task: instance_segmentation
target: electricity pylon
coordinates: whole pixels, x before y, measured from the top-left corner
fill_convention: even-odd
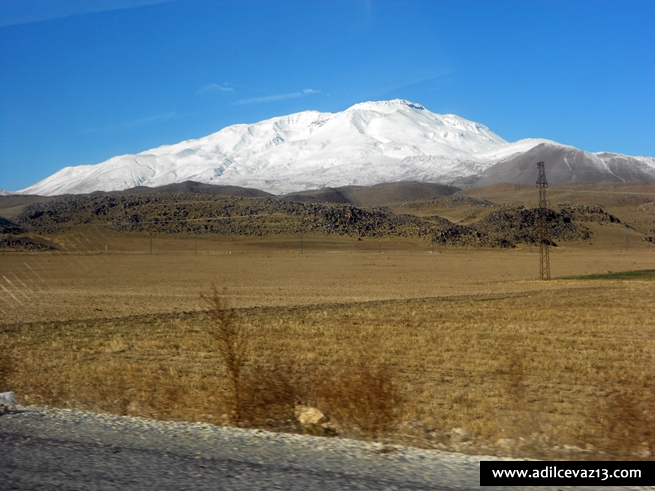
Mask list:
[[[548,184],[546,179],[544,162],[537,163],[539,173],[536,185],[537,184],[539,195],[538,221],[539,233],[540,257],[540,280],[550,280],[550,266],[549,249],[551,241],[547,223],[548,208],[546,196],[546,191]]]

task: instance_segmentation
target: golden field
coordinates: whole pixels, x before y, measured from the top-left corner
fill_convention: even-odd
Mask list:
[[[467,250],[448,248],[430,250],[429,245],[398,241],[362,242],[351,239],[315,240],[304,238],[303,253],[299,254],[298,241],[284,240],[209,242],[203,246],[215,250],[193,252],[193,240],[154,240],[153,255],[147,254],[148,239],[144,238],[145,251],[137,253],[37,253],[10,253],[0,256],[0,271],[18,291],[12,289],[15,300],[4,293],[4,323],[95,318],[110,318],[150,313],[193,311],[206,308],[200,298],[213,284],[229,288],[233,307],[291,306],[324,303],[346,303],[385,300],[560,289],[558,282],[539,282],[539,248],[526,246],[509,250]],[[551,248],[551,273],[555,277],[647,269],[655,267],[655,249],[644,244],[626,251],[607,250],[583,244]],[[355,248],[372,246],[370,252],[358,252]]]
[[[655,282],[652,275],[631,280],[562,280],[566,276],[653,269],[655,257],[649,248],[620,252],[582,245],[551,250],[552,281],[538,281],[538,251],[524,248],[503,251],[439,249],[434,253],[416,244],[389,241],[363,252],[361,242],[344,239],[333,244],[303,242],[303,253],[288,247],[295,241],[277,243],[214,243],[214,251],[173,252],[180,240],[158,253],[31,254],[17,253],[3,255],[0,271],[16,287],[3,304],[2,347],[5,384],[0,390],[15,390],[23,403],[82,408],[159,418],[226,423],[226,372],[211,338],[207,304],[201,297],[215,285],[225,293],[249,339],[248,366],[283,366],[306,388],[328,371],[368,365],[386,367],[402,397],[395,411],[396,426],[379,439],[477,452],[591,458],[600,450],[619,456],[655,450],[655,314]],[[461,427],[471,433],[471,440],[453,448],[446,432]],[[578,455],[552,453],[555,445],[591,449]]]

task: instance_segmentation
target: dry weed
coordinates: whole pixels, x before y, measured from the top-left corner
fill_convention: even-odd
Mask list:
[[[272,355],[268,360],[261,356],[257,356],[258,363],[253,366],[247,364],[249,358],[254,358],[253,336],[237,318],[234,311],[226,307],[225,295],[220,295],[214,286],[211,295],[203,297],[210,307],[209,312],[212,322],[207,331],[215,341],[215,346],[223,363],[228,375],[230,389],[227,404],[232,422],[240,426],[263,426],[279,428],[287,428],[294,427],[294,410],[297,397],[293,382],[293,376],[288,364],[273,361]]]
[[[609,394],[597,404],[591,408],[586,426],[586,430],[581,437],[618,458],[633,458],[637,456],[647,456],[655,453],[655,385],[652,375],[632,374],[627,378],[624,374],[616,380]]]
[[[209,296],[202,296],[209,306],[209,311],[212,321],[211,326],[208,330],[208,334],[215,340],[215,346],[228,373],[230,384],[230,395],[228,403],[230,407],[230,416],[237,424],[243,421],[245,407],[245,403],[242,392],[244,368],[248,353],[248,341],[244,326],[236,319],[234,310],[227,308],[225,299],[214,286]]]
[[[507,377],[507,390],[506,399],[508,403],[508,407],[504,430],[505,434],[512,438],[525,438],[529,436],[532,439],[542,431],[539,411],[534,409],[529,401],[527,374],[527,369],[525,361],[525,355],[512,351],[511,350],[508,358]],[[543,411],[545,409],[543,405],[539,409]]]
[[[298,397],[292,374],[288,368],[282,365],[269,366],[256,366],[246,370],[242,383],[242,389],[240,403],[241,425],[251,427],[265,427],[275,429],[295,430],[296,426],[294,410]]]
[[[383,366],[358,365],[360,366],[345,366],[331,370],[319,378],[314,388],[314,397],[319,408],[323,409],[336,421],[342,432],[347,434],[355,428],[365,433],[367,437],[372,439],[376,435],[388,432],[396,422],[401,408],[401,399],[399,390],[393,379],[391,369]]]
[[[12,353],[4,346],[0,345],[0,392],[10,391],[10,383],[9,381],[12,375],[15,370],[15,364]]]

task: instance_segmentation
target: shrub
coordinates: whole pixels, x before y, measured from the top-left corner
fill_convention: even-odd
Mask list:
[[[4,347],[0,347],[0,392],[10,391],[9,380],[11,376],[15,370],[13,358],[11,352]]]
[[[336,421],[341,428],[356,427],[365,433],[369,438],[373,438],[376,434],[389,430],[395,422],[401,404],[401,400],[398,388],[394,382],[390,368],[385,366],[375,366],[361,365],[337,369],[320,377],[315,386],[315,395],[318,407],[328,412]]]
[[[248,350],[248,340],[242,324],[237,321],[234,310],[226,308],[226,303],[214,285],[211,295],[201,297],[209,304],[209,313],[213,322],[207,333],[214,339],[216,348],[226,368],[228,374],[230,390],[229,391],[228,402],[231,419],[238,424],[243,419],[244,402],[242,396],[242,391],[244,368]]]

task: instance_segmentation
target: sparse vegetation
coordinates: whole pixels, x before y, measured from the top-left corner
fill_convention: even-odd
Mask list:
[[[371,440],[376,436],[387,434],[398,421],[398,417],[402,410],[402,401],[399,390],[394,381],[390,367],[386,366],[377,366],[360,361],[358,366],[333,367],[315,382],[313,393],[317,406],[327,412],[339,425],[343,434],[352,435],[354,431],[360,431]]]
[[[203,296],[209,307],[209,312],[212,322],[208,331],[211,337],[228,374],[229,382],[229,393],[228,404],[230,415],[235,422],[239,423],[243,420],[244,414],[243,382],[244,366],[248,352],[248,338],[245,332],[243,325],[236,320],[234,311],[229,309],[224,305],[225,301],[219,294],[215,285],[210,296]]]
[[[584,275],[564,277],[561,279],[580,280],[595,280],[599,279],[604,280],[642,280],[646,281],[655,279],[655,270],[651,269],[645,270],[630,271],[616,272],[610,272],[599,274]]]
[[[14,370],[14,366],[12,353],[7,349],[7,347],[0,343],[0,392],[5,392],[10,390],[9,385],[9,380]]]
[[[357,426],[365,434],[389,431],[387,439],[431,447],[445,440],[440,436],[455,428],[465,428],[473,437],[459,450],[563,458],[593,458],[601,450],[622,459],[637,452],[652,451],[653,353],[652,285],[646,281],[546,292],[376,302],[287,308],[239,309],[239,320],[248,326],[249,350],[242,377],[241,401],[243,425],[290,430],[291,397],[307,398],[345,427]],[[19,354],[10,382],[24,403],[76,407],[168,419],[226,423],[223,415],[229,412],[230,377],[220,355],[207,341],[207,333],[215,324],[208,312],[156,315],[110,320],[52,322],[9,325],[1,335],[10,350]],[[423,422],[420,438],[393,440],[394,421]],[[581,448],[578,453],[552,450],[555,445]],[[512,449],[496,446],[498,439],[516,442]],[[375,360],[362,369],[362,353]],[[405,404],[395,406],[400,393]]]

